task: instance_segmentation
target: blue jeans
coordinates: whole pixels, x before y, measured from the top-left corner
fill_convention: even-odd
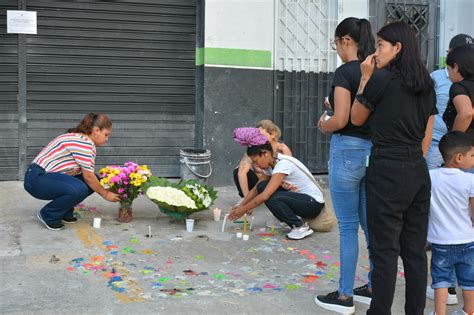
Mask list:
[[[439,140],[433,138],[429,148],[429,149],[425,158],[426,162],[427,165],[429,170],[440,168],[443,163],[443,159],[439,150]]]
[[[431,270],[432,280],[432,288],[441,288],[456,287],[456,282],[455,280],[457,277],[459,286],[464,290],[474,290],[474,242],[464,244],[450,245],[432,244]]]
[[[368,233],[366,215],[365,179],[366,165],[366,160],[370,153],[371,141],[364,139],[336,134],[332,134],[330,149],[329,172],[329,188],[336,216],[338,220],[340,241],[340,267],[339,294],[350,297],[353,296],[354,280],[359,252],[358,233],[360,224],[368,241]],[[368,277],[369,287],[371,287],[371,270]],[[372,262],[370,265],[372,271]]]
[[[28,168],[25,174],[24,181],[24,187],[27,192],[37,199],[46,200],[53,200],[44,206],[40,211],[42,217],[45,222],[49,224],[59,223],[64,218],[69,218],[73,217],[73,210],[74,206],[81,202],[94,192],[85,182],[82,175],[72,176],[61,173],[48,173],[42,168],[35,164],[31,164]]]

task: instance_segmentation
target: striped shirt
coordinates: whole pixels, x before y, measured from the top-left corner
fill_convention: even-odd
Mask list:
[[[82,169],[89,171],[94,172],[95,159],[96,155],[96,147],[93,141],[86,136],[75,133],[67,133],[57,137],[48,144],[38,155],[32,162],[35,163],[46,171],[51,173],[56,172],[64,173],[70,175],[77,175],[82,173]]]

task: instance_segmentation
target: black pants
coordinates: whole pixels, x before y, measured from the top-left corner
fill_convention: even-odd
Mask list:
[[[247,174],[248,185],[248,189],[249,191],[254,188],[254,187],[257,183],[259,179],[258,178],[253,170],[249,170],[249,171]],[[239,181],[238,174],[238,168],[235,168],[233,172],[234,181],[239,193],[240,198],[241,197],[244,197]]]
[[[298,227],[302,226],[304,222],[299,218],[314,218],[319,215],[325,203],[319,203],[312,197],[306,194],[289,191],[279,187],[265,203],[265,204],[276,218],[282,222],[284,222],[291,227]],[[257,184],[257,192],[259,193],[263,192],[269,181],[263,181]]]
[[[398,268],[398,255],[402,257],[406,284],[405,303],[405,315],[422,315],[425,306],[427,277],[427,262],[425,250],[429,212],[431,183],[428,170],[420,147],[413,147],[403,146],[392,148],[373,147],[366,175],[367,216],[369,235],[369,246],[374,268],[372,275],[373,298],[367,314],[385,315],[391,313]]]

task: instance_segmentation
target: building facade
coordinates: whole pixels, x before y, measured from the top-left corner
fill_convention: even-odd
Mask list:
[[[109,113],[114,125],[109,144],[98,149],[97,166],[122,163],[129,160],[148,165],[158,176],[179,177],[179,148],[209,148],[214,171],[209,181],[215,186],[232,184],[232,173],[244,151],[231,137],[234,127],[253,126],[261,119],[272,119],[282,128],[282,139],[314,173],[327,172],[328,138],[315,129],[334,71],[340,62],[329,44],[337,23],[347,16],[365,17],[371,21],[375,31],[388,21],[399,19],[409,22],[417,31],[428,69],[432,70],[442,63],[449,38],[460,32],[470,33],[474,23],[467,14],[474,9],[473,1],[465,0],[432,0],[393,1],[355,0],[123,0],[113,1],[3,0],[0,9],[0,180],[21,180],[26,167],[48,141],[76,124],[88,111]],[[7,10],[37,11],[37,35],[8,34],[6,28]]]

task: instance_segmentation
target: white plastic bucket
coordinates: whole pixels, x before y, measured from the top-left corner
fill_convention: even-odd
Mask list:
[[[181,149],[180,152],[180,172],[181,178],[186,180],[191,179],[195,179],[205,181],[211,176],[212,172],[212,168],[210,158],[212,153],[208,150],[200,149]]]

